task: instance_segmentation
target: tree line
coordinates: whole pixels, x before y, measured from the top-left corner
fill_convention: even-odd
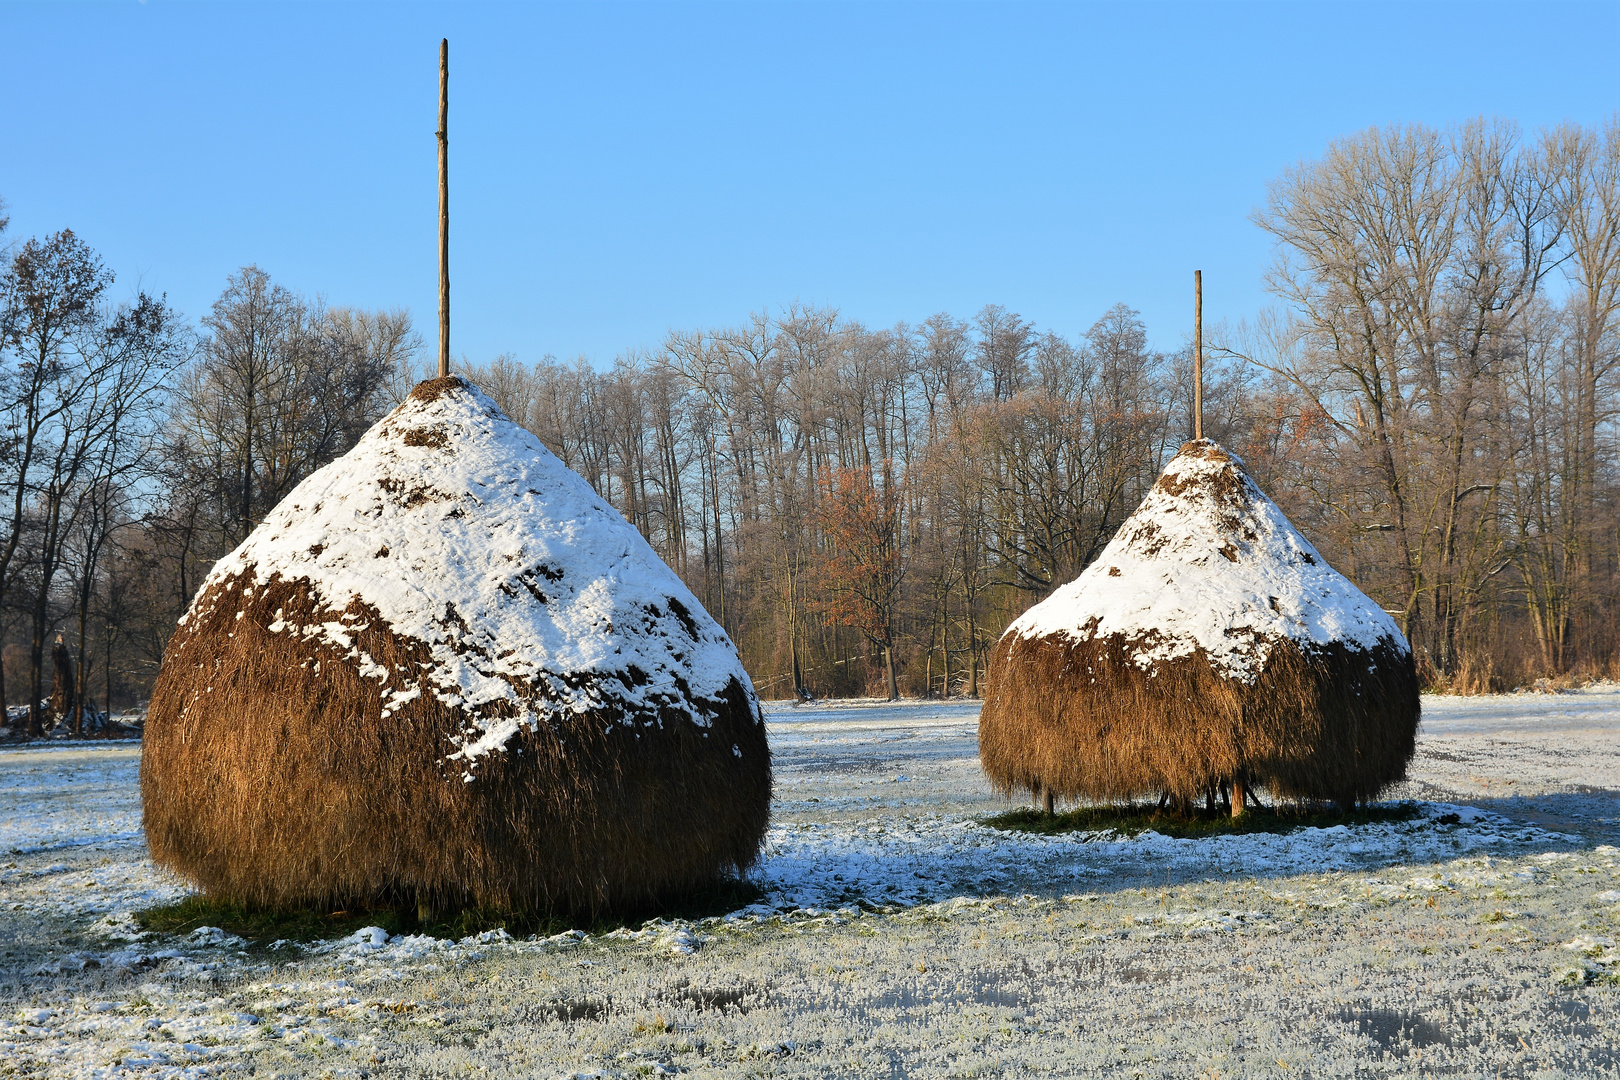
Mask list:
[[[1278,313],[1228,333],[1228,355],[1269,378],[1268,392],[1249,409],[1247,442],[1257,463],[1336,562],[1395,612],[1437,679],[1464,688],[1493,688],[1539,675],[1613,670],[1617,555],[1615,388],[1620,344],[1620,116],[1593,130],[1566,125],[1524,140],[1510,123],[1478,121],[1445,132],[1418,126],[1362,133],[1275,179],[1254,220],[1276,240],[1278,254],[1267,283],[1282,304]]]
[[[1332,561],[1401,620],[1433,686],[1486,691],[1545,677],[1614,672],[1620,556],[1615,398],[1620,355],[1620,121],[1523,135],[1506,122],[1367,130],[1276,177],[1253,219],[1277,244],[1267,283],[1277,304],[1250,322],[1215,327],[1206,350],[1205,431],[1242,454],[1260,482]],[[1075,339],[1042,329],[1001,306],[878,329],[814,306],[753,315],[732,326],[671,332],[658,348],[621,355],[609,366],[507,357],[460,367],[632,522],[730,632],[764,695],[979,694],[989,649],[1007,623],[1093,560],[1191,430],[1190,350],[1152,350],[1138,312],[1116,303]],[[195,325],[149,294],[110,304],[111,276],[75,235],[12,243],[0,287],[6,437],[0,462],[0,621],[6,701],[31,703],[32,723],[43,725],[44,655],[58,632],[75,655],[80,699],[127,707],[149,689],[169,633],[206,571],[304,477],[345,450],[420,377],[421,343],[406,313],[326,306],[245,267]]]
[[[190,324],[161,297],[142,291],[122,303],[108,298],[114,278],[89,246],[70,230],[10,244],[0,282],[0,640],[0,695],[34,734],[65,718],[76,730],[114,708],[138,704],[150,689],[169,636],[205,572],[304,476],[347,450],[396,397],[418,343],[405,313],[330,307],[273,284],[262,270],[249,266],[231,277],[224,292],[199,324]],[[55,645],[47,707],[47,659]],[[8,223],[0,205],[0,235]]]

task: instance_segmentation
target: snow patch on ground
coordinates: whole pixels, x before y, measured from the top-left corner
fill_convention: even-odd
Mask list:
[[[817,906],[857,899],[910,905],[959,889],[993,892],[1033,881],[1100,884],[1152,874],[1240,873],[1273,876],[1353,870],[1400,861],[1430,862],[1577,840],[1469,807],[1427,802],[1411,821],[1191,839],[1171,838],[1150,830],[1128,838],[1106,830],[1048,836],[1002,831],[973,821],[934,815],[887,822],[805,822],[772,826],[759,868],[752,876],[778,906]],[[1438,888],[1425,879],[1409,887]],[[1436,824],[1443,817],[1456,824]]]

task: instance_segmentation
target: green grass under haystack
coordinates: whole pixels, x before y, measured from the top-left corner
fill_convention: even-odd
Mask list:
[[[1126,805],[1089,806],[1051,814],[1030,806],[979,819],[982,824],[1001,830],[1043,835],[1111,831],[1130,837],[1150,829],[1173,839],[1261,833],[1281,834],[1308,827],[1328,828],[1340,825],[1351,826],[1412,820],[1421,813],[1415,804],[1403,803],[1369,805],[1346,815],[1335,808],[1314,805],[1250,808],[1239,818],[1218,810],[1213,815],[1201,809],[1186,816],[1148,806]]]
[[[561,915],[505,912],[493,909],[466,909],[424,923],[410,907],[374,907],[332,911],[260,908],[195,894],[172,904],[155,906],[135,913],[135,922],[144,931],[183,935],[205,926],[218,927],[261,948],[279,940],[302,942],[336,939],[373,925],[393,934],[407,933],[451,939],[502,928],[515,937],[547,936],[578,928],[596,935],[626,926],[635,927],[655,917],[697,919],[725,914],[758,901],[762,893],[745,880],[727,880],[708,889],[672,899],[656,908],[601,916],[587,922]]]

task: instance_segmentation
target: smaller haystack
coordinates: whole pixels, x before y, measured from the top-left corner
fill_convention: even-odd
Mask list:
[[[1352,806],[1402,778],[1413,753],[1420,710],[1418,682],[1410,648],[1393,618],[1329,565],[1246,473],[1241,460],[1209,439],[1185,444],[1094,564],[1009,626],[992,653],[980,726],[981,764],[998,789],[1069,799],[1116,800],[1162,795],[1185,805],[1230,784],[1234,811],[1241,811],[1244,787],[1256,783],[1285,798],[1330,799]]]
[[[207,577],[166,651],[146,722],[141,771],[145,831],[154,859],[223,898],[274,906],[415,903],[431,912],[486,905],[508,910],[583,912],[640,907],[752,864],[764,837],[771,787],[769,752],[756,695],[729,638],[632,525],[475,387],[455,376],[422,383],[346,455],[307,478]]]

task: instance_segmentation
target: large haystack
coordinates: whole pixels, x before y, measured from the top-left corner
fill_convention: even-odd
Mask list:
[[[218,896],[269,905],[412,903],[438,910],[485,904],[512,910],[588,911],[641,905],[753,863],[766,827],[771,778],[764,726],[753,688],[727,635],[632,527],[584,482],[470,384],[454,376],[423,383],[348,454],[304,481],[209,575],[167,649],[148,713],[141,773],[145,830],[154,858]]]
[[[1419,688],[1409,645],[1392,618],[1325,561],[1245,472],[1242,461],[1208,439],[1186,443],[1092,566],[1009,626],[993,652],[979,734],[982,765],[998,788],[1105,801],[1163,794],[1179,801],[1195,801],[1222,784],[1260,784],[1282,797],[1334,799],[1343,804],[1369,798],[1405,775],[1419,719]]]

